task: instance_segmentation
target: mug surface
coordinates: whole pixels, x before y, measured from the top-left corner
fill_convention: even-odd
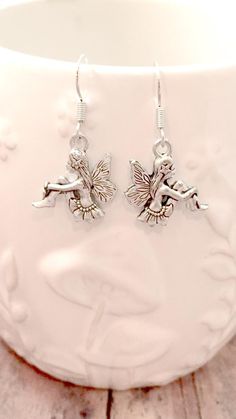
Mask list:
[[[236,189],[235,184],[236,168],[235,121],[236,65],[227,64],[227,47],[219,58],[220,45],[216,42],[217,12],[214,21],[210,22],[206,4],[147,0],[137,0],[133,16],[133,1],[101,1],[99,8],[90,1],[26,2],[20,6],[0,7],[0,171],[1,186],[0,232],[0,335],[11,347],[33,365],[54,376],[81,385],[116,389],[165,384],[202,366],[234,335],[236,326]],[[177,178],[198,187],[200,200],[209,204],[209,210],[197,214],[188,212],[182,204],[178,206],[165,228],[152,228],[136,219],[139,212],[128,204],[123,193],[131,183],[129,159],[137,159],[151,174],[153,162],[152,146],[155,140],[154,69],[150,66],[156,58],[161,65],[163,96],[166,107],[168,137],[172,145]],[[45,180],[55,181],[64,173],[69,151],[69,141],[76,125],[75,62],[83,49],[92,64],[81,68],[80,85],[86,97],[87,113],[83,131],[89,141],[88,153],[91,169],[109,151],[112,156],[112,178],[119,189],[112,203],[104,207],[105,217],[91,224],[75,222],[62,195],[53,208],[34,209],[31,202],[40,199]],[[200,17],[202,24],[201,38],[195,38]],[[231,33],[228,40],[229,50],[236,38]],[[145,33],[140,28],[143,20],[147,29]],[[187,27],[193,30],[185,38]]]

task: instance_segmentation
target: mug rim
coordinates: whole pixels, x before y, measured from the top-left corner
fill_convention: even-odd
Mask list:
[[[27,60],[30,65],[36,65],[46,68],[44,69],[52,68],[50,69],[57,68],[57,70],[63,70],[73,71],[77,61],[64,60],[45,56],[37,54],[32,54],[3,46],[0,39],[0,53],[16,61],[20,60],[27,64]],[[236,57],[234,60],[230,61],[223,60],[222,62],[205,64],[196,63],[188,64],[160,65],[159,68],[162,73],[168,74],[194,74],[209,73],[221,71],[236,70]],[[111,74],[120,73],[129,74],[153,74],[155,66],[153,65],[117,65],[93,63],[91,62],[87,65],[97,69],[95,71]],[[27,4],[42,3],[44,0],[2,0],[0,3],[0,12],[7,9],[16,8]]]

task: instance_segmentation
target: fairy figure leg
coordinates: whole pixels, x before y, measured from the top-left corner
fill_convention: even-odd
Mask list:
[[[32,205],[37,208],[48,207],[54,207],[55,205],[57,196],[62,192],[59,190],[50,190],[49,187],[50,183],[48,182],[46,182],[44,186],[43,195],[43,199],[39,201],[33,202]],[[64,177],[62,176],[58,178],[58,183],[59,185],[63,185],[68,183],[68,180]]]

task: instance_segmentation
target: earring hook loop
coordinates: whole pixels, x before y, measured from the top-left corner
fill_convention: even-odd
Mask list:
[[[155,72],[156,80],[155,87],[156,91],[156,95],[157,107],[161,107],[162,105],[161,88],[161,82],[160,71],[159,69],[160,67],[157,61],[154,61]]]
[[[86,137],[82,134],[81,129],[81,124],[84,123],[86,116],[87,105],[83,97],[80,87],[80,73],[81,65],[84,64],[88,65],[88,61],[85,55],[86,54],[81,54],[77,62],[76,75],[75,81],[77,96],[78,94],[78,100],[76,106],[76,119],[77,121],[75,133],[73,137],[72,138],[71,146],[76,144],[78,148],[81,143],[81,139]],[[88,147],[88,143],[86,139],[87,145],[86,147]]]
[[[165,112],[164,108],[162,104],[161,85],[161,81],[160,68],[157,62],[158,61],[154,61],[155,75],[155,89],[156,111],[156,127],[160,134],[160,136],[159,140],[155,143],[155,150],[157,149],[157,145],[156,144],[159,144],[163,149],[166,145],[165,142],[169,142],[166,139],[164,130],[165,126]],[[169,146],[165,148],[169,149]]]
[[[79,99],[80,102],[84,102],[80,87],[79,82],[80,84],[80,68],[82,64],[88,65],[88,60],[85,54],[81,54],[77,62],[76,77],[76,89]]]

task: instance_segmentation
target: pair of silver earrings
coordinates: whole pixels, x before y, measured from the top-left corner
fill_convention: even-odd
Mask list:
[[[80,127],[85,120],[86,114],[86,104],[81,93],[79,82],[79,71],[81,63],[86,57],[81,56],[78,62],[76,74],[76,89],[78,97],[77,108],[77,123],[76,130],[70,141],[71,148],[66,168],[66,174],[59,177],[56,183],[45,182],[42,201],[33,202],[33,206],[38,208],[55,206],[57,197],[63,194],[73,215],[76,220],[92,221],[103,216],[104,213],[99,204],[109,202],[115,195],[117,188],[110,178],[111,170],[111,157],[108,153],[91,172],[87,155],[88,141]],[[124,194],[130,203],[140,209],[138,219],[152,226],[159,224],[165,225],[168,219],[173,213],[176,203],[185,200],[187,208],[193,211],[207,209],[208,205],[199,203],[197,187],[189,187],[184,182],[174,179],[175,170],[173,161],[171,144],[165,136],[164,127],[164,109],[161,102],[161,90],[160,77],[157,77],[157,95],[156,118],[159,136],[153,147],[154,159],[153,170],[150,175],[137,160],[130,161],[132,184]]]

